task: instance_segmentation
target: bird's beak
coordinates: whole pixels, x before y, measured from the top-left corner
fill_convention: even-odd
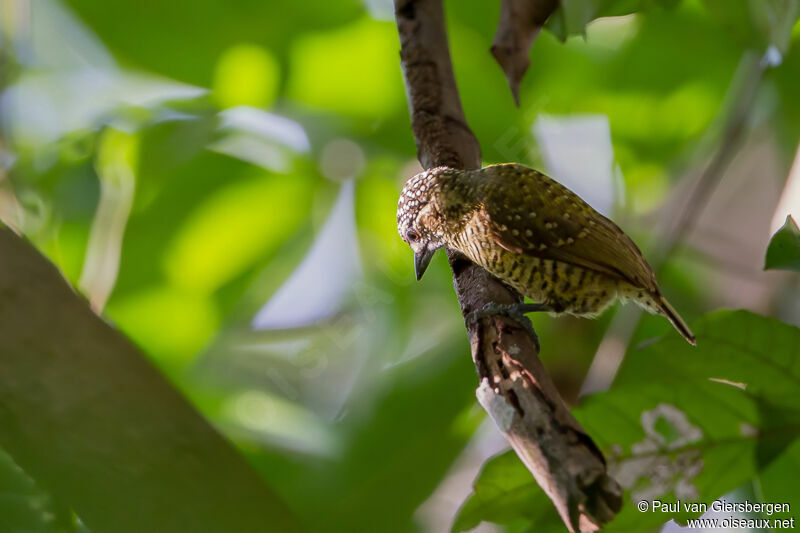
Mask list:
[[[419,281],[422,277],[428,266],[436,250],[432,250],[426,247],[419,251],[420,252],[415,252],[414,262],[416,278]]]

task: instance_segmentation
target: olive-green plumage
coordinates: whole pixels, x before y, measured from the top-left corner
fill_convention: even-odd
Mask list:
[[[418,279],[422,274],[435,250],[444,247],[457,250],[524,295],[547,306],[552,312],[591,317],[600,313],[617,298],[632,300],[649,311],[664,315],[688,341],[694,344],[694,337],[686,324],[662,296],[652,270],[633,241],[614,223],[596,211],[569,189],[541,173],[518,164],[502,164],[469,171],[441,167],[420,173],[408,180],[399,199],[397,217],[399,234],[414,250]]]

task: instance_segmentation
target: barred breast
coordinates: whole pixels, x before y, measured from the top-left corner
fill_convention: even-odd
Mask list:
[[[468,224],[462,231],[457,233],[449,246],[458,250],[476,263],[523,295],[536,302],[548,304],[557,313],[568,313],[576,316],[591,317],[600,313],[614,301],[618,293],[620,282],[601,273],[563,262],[514,253],[493,244],[479,226]],[[630,293],[628,288],[621,295],[626,296]]]

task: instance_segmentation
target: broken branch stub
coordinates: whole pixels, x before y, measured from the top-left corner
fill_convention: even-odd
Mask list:
[[[613,519],[622,505],[622,490],[615,480],[608,475],[603,455],[566,407],[541,362],[526,345],[529,338],[522,327],[498,321],[492,328],[481,323],[477,332],[471,332],[472,351],[479,371],[481,382],[476,394],[480,403],[490,415],[522,461],[551,500],[568,529],[573,533],[599,531],[603,524]]]
[[[529,51],[537,35],[549,17],[558,8],[558,0],[502,0],[500,16],[496,33],[490,51],[503,70],[506,76],[516,105],[519,106],[519,86],[530,64]]]

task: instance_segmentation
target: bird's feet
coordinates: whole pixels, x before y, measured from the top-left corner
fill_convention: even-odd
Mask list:
[[[495,303],[488,303],[482,309],[471,312],[468,316],[468,319],[475,320],[489,316],[500,315],[518,319],[526,314],[536,312],[552,312],[553,308],[546,304],[542,303],[497,304]]]
[[[474,311],[468,314],[466,318],[468,323],[474,323],[482,318],[499,315],[508,317],[513,319],[526,329],[535,340],[537,337],[530,321],[524,314],[536,312],[550,312],[554,310],[548,305],[543,303],[498,304],[493,303],[488,303],[482,309]]]

